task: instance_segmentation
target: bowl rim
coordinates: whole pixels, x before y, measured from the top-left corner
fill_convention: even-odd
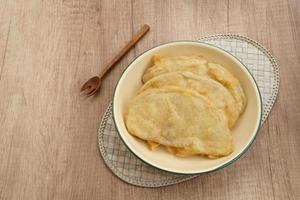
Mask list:
[[[236,56],[226,50],[215,45],[202,42],[198,40],[176,40],[174,41],[170,41],[158,44],[144,51],[133,58],[133,59],[122,72],[118,80],[114,89],[113,95],[112,106],[112,113],[113,119],[116,129],[116,131],[127,148],[134,156],[143,162],[153,167],[162,171],[167,172],[178,175],[197,175],[204,174],[216,171],[224,168],[236,162],[240,157],[246,153],[255,140],[260,129],[262,124],[261,119],[262,121],[263,110],[262,97],[257,83],[254,77],[244,63],[239,60]],[[161,168],[151,163],[137,155],[127,144],[120,131],[116,122],[115,115],[115,110],[114,108],[116,92],[119,85],[121,79],[126,71],[131,67],[133,62],[134,62],[140,57],[151,50],[161,46],[175,43],[194,43],[209,46],[221,51],[226,54],[226,53],[239,63],[239,64],[245,68],[248,75],[253,81],[256,87],[256,91],[258,92],[259,100],[259,105],[260,103],[259,110],[260,113],[259,118],[259,122],[256,128],[255,133],[252,137],[250,142],[242,148],[241,152],[231,159],[218,166],[205,171],[191,173],[174,171],[166,169]]]

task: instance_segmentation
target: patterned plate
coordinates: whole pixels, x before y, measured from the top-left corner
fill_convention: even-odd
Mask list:
[[[106,164],[117,177],[130,184],[143,187],[160,187],[174,184],[188,180],[198,176],[199,175],[181,175],[165,172],[148,165],[140,160],[128,150],[120,138],[116,130],[112,117],[112,106],[110,104],[105,113],[101,122],[98,134],[98,140],[100,152]],[[270,112],[278,94],[279,86],[279,70],[275,60],[269,52],[269,51],[256,42],[243,36],[233,35],[216,35],[200,39],[199,41],[214,45],[223,49],[231,53],[247,66],[257,82],[262,96],[263,106],[263,113],[262,122],[264,122]]]

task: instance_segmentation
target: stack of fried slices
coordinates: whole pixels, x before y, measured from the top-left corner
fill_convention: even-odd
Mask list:
[[[138,92],[137,96],[131,101],[125,114],[125,121],[128,131],[133,135],[148,142],[151,151],[160,146],[165,147],[172,154],[183,157],[195,155],[201,155],[210,158],[216,158],[228,155],[234,151],[233,137],[231,131],[242,113],[246,105],[246,99],[241,85],[238,79],[235,77],[226,69],[219,64],[213,63],[198,55],[163,57],[157,55],[153,57],[153,63],[144,73],[142,79],[143,85]]]

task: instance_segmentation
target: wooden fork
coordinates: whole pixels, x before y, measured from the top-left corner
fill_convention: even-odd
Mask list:
[[[95,94],[99,91],[101,84],[101,80],[114,65],[119,62],[121,58],[138,42],[150,29],[150,27],[146,24],[141,27],[141,28],[133,37],[121,51],[113,58],[111,62],[107,64],[105,68],[101,71],[99,76],[95,76],[91,78],[86,82],[83,84],[80,90],[80,92],[86,95],[87,96],[91,96]]]

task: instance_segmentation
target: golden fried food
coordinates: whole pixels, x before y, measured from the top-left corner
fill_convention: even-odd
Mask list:
[[[226,116],[212,103],[204,96],[190,89],[172,86],[166,86],[158,89],[148,89],[141,93],[132,100],[125,115],[125,123],[129,132],[134,135],[144,140],[151,141],[161,144],[168,147],[175,147],[177,151],[181,151],[186,155],[204,155],[212,157],[226,156],[233,151],[233,138],[228,127]]]
[[[159,75],[153,78],[144,84],[140,90],[142,92],[148,89],[159,88],[169,85],[170,86],[177,86],[194,90],[202,95],[206,96],[212,103],[216,105],[216,107],[220,109],[224,112],[227,117],[229,127],[233,127],[236,121],[239,117],[240,113],[236,108],[236,102],[231,94],[223,85],[207,76],[199,76],[190,72],[186,71],[180,71],[176,72],[171,72]]]
[[[144,74],[142,78],[142,79],[144,83],[148,81],[152,78],[158,75],[169,72],[176,71],[189,71],[199,75],[202,75],[207,73],[207,60],[206,60],[201,56],[193,55],[195,56],[180,56],[166,57],[154,56],[153,59],[154,65],[147,69]]]
[[[246,105],[246,98],[239,80],[232,75],[229,71],[220,65],[209,62],[201,56],[194,55],[192,56],[175,56],[167,57],[153,56],[153,65],[146,70],[142,78],[144,84],[130,104],[125,115],[125,123],[128,130],[131,134],[146,141],[150,149],[153,150],[160,146],[166,147],[167,151],[178,156],[183,157],[198,155],[206,156],[212,158],[229,155],[234,150],[233,139],[230,130],[235,124]]]
[[[246,103],[246,98],[244,92],[240,83],[238,79],[233,76],[230,72],[220,65],[218,64],[212,63],[208,63],[209,69],[208,67],[208,72],[209,76],[216,80],[225,86],[230,92],[235,99],[236,103],[236,106],[239,113],[242,113],[245,107]]]
[[[148,140],[147,139],[147,143],[150,149],[150,150],[154,150],[161,145],[159,143]]]

